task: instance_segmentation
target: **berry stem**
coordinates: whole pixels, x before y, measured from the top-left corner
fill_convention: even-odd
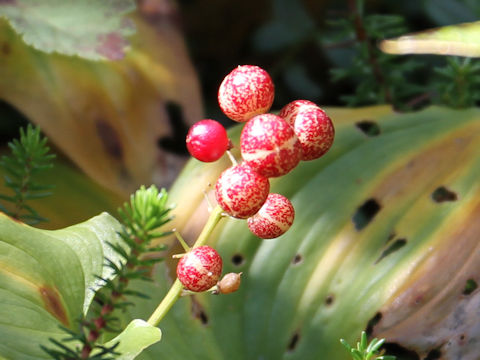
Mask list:
[[[179,232],[175,229],[174,232],[175,235],[178,240],[182,246],[183,248],[186,252],[190,251],[190,248]]]
[[[166,295],[155,310],[147,321],[151,326],[157,326],[180,296],[184,287],[177,278]],[[205,225],[192,248],[195,248],[204,245],[222,217],[224,217],[222,208],[217,205],[211,213]]]
[[[230,150],[227,150],[226,152],[233,166],[238,165],[238,163],[236,159],[233,155]]]

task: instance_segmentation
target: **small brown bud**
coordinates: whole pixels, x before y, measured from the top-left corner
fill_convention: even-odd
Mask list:
[[[242,273],[228,273],[217,283],[218,291],[219,293],[224,294],[228,294],[237,291],[240,286]]]

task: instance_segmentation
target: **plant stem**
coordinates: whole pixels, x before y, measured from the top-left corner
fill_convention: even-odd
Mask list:
[[[155,310],[147,321],[151,326],[157,326],[180,296],[183,289],[183,286],[177,278],[166,295]],[[203,229],[192,248],[195,248],[204,245],[213,231],[215,227],[223,216],[223,211],[220,206],[217,205],[211,213]]]

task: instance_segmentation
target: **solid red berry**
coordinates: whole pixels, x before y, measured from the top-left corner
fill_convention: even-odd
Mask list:
[[[191,126],[186,137],[186,145],[190,154],[197,159],[204,162],[212,162],[217,160],[223,156],[229,146],[229,139],[226,131],[222,124],[214,120],[208,119],[204,119]]]
[[[259,114],[266,113],[272,105],[274,97],[274,84],[268,72],[258,66],[252,65],[243,65],[236,68],[229,73],[224,79],[219,87],[218,96],[219,105],[223,112],[231,119],[238,122],[245,122],[254,116]]]
[[[179,280],[181,282],[185,289],[196,292],[200,292],[205,291],[216,285],[221,275],[222,269],[222,259],[216,250],[208,246],[199,246],[201,247],[194,248],[183,256],[178,263],[176,272]]]
[[[266,177],[278,177],[286,174],[296,167],[300,160],[302,151],[300,142],[293,129],[285,120],[278,116],[271,114],[263,114],[256,116],[247,122],[244,127],[241,134],[240,141],[241,154],[246,163],[260,174]]]
[[[302,100],[298,100],[284,106],[280,113],[293,128],[301,144],[302,150],[302,160],[314,160],[324,155],[329,150],[333,143],[335,135],[335,131],[334,126],[330,118],[323,109],[308,101]]]
[[[283,195],[271,193],[268,197],[266,201],[259,211],[253,216],[248,219],[247,222],[249,228],[252,233],[262,239],[270,239],[278,237],[282,235],[290,228],[293,223],[295,215],[294,207],[288,199]]]
[[[246,164],[242,164],[233,166],[224,171],[217,180],[215,188],[215,194],[217,202],[226,213],[235,218],[245,219],[255,214],[261,207],[267,198],[269,193],[270,186],[268,178],[262,176],[256,172]]]

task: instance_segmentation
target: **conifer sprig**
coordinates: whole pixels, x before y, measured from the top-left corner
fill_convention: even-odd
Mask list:
[[[4,170],[4,175],[5,185],[12,190],[13,195],[0,194],[0,199],[4,201],[12,204],[12,206],[7,206],[0,204],[0,210],[12,217],[32,225],[48,220],[38,214],[30,204],[31,200],[42,198],[51,195],[52,185],[47,185],[43,184],[37,180],[37,174],[53,167],[52,159],[56,158],[54,154],[49,153],[50,149],[47,145],[47,138],[42,136],[38,127],[34,128],[30,123],[26,129],[20,128],[20,138],[12,140],[8,145],[11,151],[11,155],[4,155],[0,160],[0,165]]]
[[[397,357],[389,355],[384,355],[380,354],[380,348],[384,343],[386,339],[380,339],[374,338],[369,344],[367,341],[367,336],[364,330],[361,335],[361,339],[357,344],[356,348],[354,348],[350,345],[343,339],[340,340],[341,344],[345,347],[352,357],[353,360],[395,360]]]
[[[129,288],[130,280],[137,279],[151,281],[150,274],[153,265],[164,259],[157,254],[167,248],[163,245],[152,246],[152,240],[168,235],[172,232],[157,230],[171,220],[170,214],[172,207],[168,205],[168,193],[163,189],[159,191],[154,185],[147,188],[143,186],[132,195],[129,202],[119,209],[119,214],[123,224],[123,228],[119,235],[124,241],[124,245],[109,244],[114,251],[122,257],[120,264],[109,259],[105,258],[105,265],[113,270],[113,276],[109,278],[98,277],[103,283],[102,288],[97,291],[94,297],[94,301],[89,311],[89,315],[79,322],[80,326],[79,331],[65,330],[71,335],[62,342],[51,340],[54,345],[54,349],[43,349],[56,360],[99,359],[115,359],[115,347],[105,347],[98,343],[104,332],[120,332],[116,327],[119,323],[119,319],[114,315],[116,310],[123,311],[129,306],[134,305],[127,298],[132,297],[148,298],[147,295]],[[75,345],[69,347],[65,344],[69,341],[75,341]]]

